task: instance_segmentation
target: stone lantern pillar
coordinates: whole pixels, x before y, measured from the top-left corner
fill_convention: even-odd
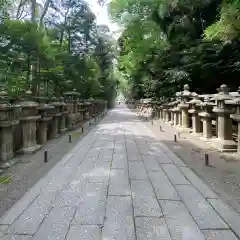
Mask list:
[[[89,100],[88,98],[89,106],[89,117],[92,118],[93,117],[93,113],[94,105],[93,100],[91,97]]]
[[[163,116],[163,107],[161,104],[159,107],[159,117],[160,121],[163,121],[164,117]]]
[[[36,141],[37,121],[42,117],[39,115],[37,115],[37,108],[39,105],[37,102],[28,100],[24,100],[19,103],[21,110],[19,121],[20,120],[22,136],[22,148],[18,151],[21,153],[25,154],[29,154],[34,152],[40,148],[41,146],[36,143]],[[30,99],[32,93],[29,89],[26,93],[27,98]]]
[[[59,136],[59,127],[62,114],[60,110],[62,105],[61,102],[57,101],[55,97],[53,97],[51,102],[50,104],[55,107],[54,108],[52,112],[51,113],[52,118],[51,125],[50,139],[51,139],[55,138]]]
[[[179,105],[179,107],[181,111],[181,127],[184,129],[188,129],[189,127],[189,115],[188,111],[189,109],[189,105],[188,101],[189,101],[191,96],[191,92],[188,90],[190,89],[188,84],[186,84],[185,86],[184,84],[184,89],[181,95],[181,101]]]
[[[68,130],[66,126],[66,120],[68,113],[66,106],[66,102],[65,104],[64,99],[62,96],[60,99],[60,105],[61,103],[60,108],[61,115],[60,124],[60,128],[59,130],[60,134],[64,133]]]
[[[81,102],[79,102],[78,105],[78,111],[80,114],[80,122],[82,123],[84,119],[84,113],[85,109],[84,108],[84,104]]]
[[[187,111],[192,114],[192,125],[193,131],[192,133],[197,135],[201,133],[201,120],[199,115],[200,109],[200,104],[203,102],[198,98],[198,94],[194,93],[192,93],[193,100],[189,101],[189,105],[190,103],[192,107],[193,108]]]
[[[236,111],[235,113],[230,115],[230,117],[238,123],[238,134],[237,138],[238,142],[237,149],[237,153],[240,154],[240,97],[237,97],[237,98],[233,100],[235,105],[236,105]]]
[[[84,101],[85,112],[84,116],[84,120],[90,120],[90,113],[89,115],[90,107],[91,103],[88,101]]]
[[[169,123],[172,124],[174,123],[174,113],[173,108],[174,110],[174,103],[175,105],[174,100],[175,99],[171,98],[171,101],[168,105],[169,107],[170,121]]]
[[[73,91],[69,91],[64,93],[65,98],[66,102],[67,105],[66,105],[68,113],[67,118],[67,126],[69,130],[73,129],[73,123],[74,123],[77,110],[77,106],[76,101],[77,96],[79,96],[79,93],[76,92],[75,89]]]
[[[174,103],[174,107],[172,108],[173,116],[173,125],[176,126],[178,125],[178,109],[177,104],[178,106],[178,101],[175,101]]]
[[[204,103],[203,101],[200,105],[202,110],[199,114],[199,115],[202,119],[203,123],[203,139],[206,140],[212,138],[213,133],[212,132],[212,121],[213,115],[212,110],[214,105],[215,105],[214,103],[210,101],[210,97],[206,96],[204,99]]]
[[[237,146],[235,142],[232,139],[232,121],[230,117],[230,114],[234,113],[234,109],[229,107],[226,103],[225,101],[227,100],[231,100],[234,98],[229,95],[228,87],[225,84],[220,86],[220,92],[212,99],[216,101],[217,106],[213,108],[213,112],[215,112],[217,116],[218,122],[217,120],[218,126],[218,135],[217,139],[212,140],[213,145],[217,147],[220,151],[232,151],[236,150]]]
[[[10,160],[14,155],[13,148],[13,125],[19,123],[19,121],[15,119],[14,112],[14,105],[12,105],[7,101],[7,97],[8,97],[7,93],[3,88],[0,92],[0,163]]]
[[[163,106],[163,112],[164,120],[163,118],[164,122],[168,123],[170,120],[170,116],[168,111],[169,111],[168,107],[169,107],[167,103],[164,103]]]
[[[50,117],[50,111],[54,109],[54,106],[52,106],[48,104],[41,104],[37,109],[41,117],[39,121],[39,126],[37,132],[37,139],[39,144],[45,144],[47,141],[47,137],[48,123],[51,121],[52,117],[51,115]]]

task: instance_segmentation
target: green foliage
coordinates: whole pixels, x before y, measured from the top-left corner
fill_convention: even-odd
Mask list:
[[[24,1],[19,2],[12,0],[3,0],[0,6],[0,16],[2,17],[0,21],[0,84],[6,86],[12,95],[18,95],[31,88],[34,95],[55,95],[60,96],[63,92],[74,89],[81,93],[81,98],[96,98],[100,97],[108,99],[109,91],[115,91],[116,82],[113,77],[107,77],[113,75],[113,60],[114,50],[111,41],[107,38],[103,41],[97,30],[96,19],[85,0],[64,0],[57,3],[50,0],[46,0],[44,6],[36,5],[34,0]],[[11,5],[16,6],[16,10],[12,11]],[[24,13],[31,16],[24,18]],[[113,88],[108,88],[110,84]],[[101,54],[98,52],[101,48]]]
[[[205,92],[215,92],[217,87],[221,84],[225,83],[235,90],[238,86],[238,81],[240,72],[239,65],[240,50],[239,35],[240,31],[239,26],[240,13],[239,10],[240,4],[239,0],[178,0],[174,1],[160,0],[113,0],[109,5],[109,11],[114,21],[122,24],[124,30],[118,42],[119,46],[118,68],[123,72],[122,74],[128,83],[128,88],[124,87],[131,96],[137,98],[148,97],[159,98],[163,96],[170,98],[177,91],[181,90],[183,85],[189,83],[193,90],[200,93]]]

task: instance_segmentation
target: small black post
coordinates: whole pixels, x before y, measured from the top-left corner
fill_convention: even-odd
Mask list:
[[[177,142],[177,136],[178,135],[174,134],[174,142]]]
[[[48,161],[48,153],[46,149],[44,152],[44,163],[47,163]]]
[[[69,134],[69,143],[73,142],[72,141],[72,136],[73,135]]]
[[[162,131],[162,126],[160,124],[160,131]]]
[[[82,133],[84,133],[84,127],[82,127]]]
[[[208,166],[209,164],[209,155],[206,153],[204,154],[205,166]]]
[[[151,119],[151,123],[153,126],[154,122],[153,119]]]

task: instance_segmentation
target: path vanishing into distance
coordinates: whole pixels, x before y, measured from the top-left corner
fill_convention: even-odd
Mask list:
[[[157,133],[151,132],[134,114],[122,104],[113,110],[109,111],[105,118],[86,136],[76,144],[72,150],[67,154],[32,188],[0,219],[0,239],[11,240],[145,240],[238,240],[240,235],[240,216],[218,198],[216,194],[181,160],[175,155],[157,138]]]

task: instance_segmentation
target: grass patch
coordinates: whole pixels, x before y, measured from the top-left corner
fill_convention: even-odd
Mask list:
[[[72,136],[74,137],[78,137],[82,135],[82,133],[80,132],[72,132]]]
[[[0,184],[10,184],[12,179],[12,176],[4,176],[0,177]]]

